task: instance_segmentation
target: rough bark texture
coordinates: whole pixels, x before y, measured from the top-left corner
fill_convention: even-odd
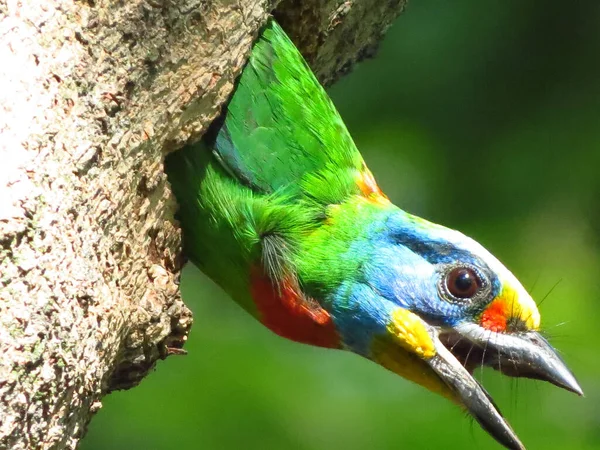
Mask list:
[[[180,233],[172,217],[176,207],[161,166],[164,154],[200,137],[229,96],[260,27],[277,1],[273,0],[156,0],[108,1],[28,0],[0,2],[0,290],[0,448],[74,448],[107,391],[135,386],[160,358],[180,352],[193,319],[179,296],[178,279],[181,266]],[[276,11],[324,81],[331,82],[371,50],[385,28],[402,8],[403,1],[358,0],[354,1],[286,0]]]
[[[336,0],[282,0],[274,14],[279,22],[300,49],[323,85],[329,85],[352,69],[355,63],[374,55],[382,37],[395,18],[404,10],[407,0],[344,1]]]

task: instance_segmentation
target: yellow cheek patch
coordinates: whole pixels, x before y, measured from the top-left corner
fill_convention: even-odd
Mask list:
[[[427,359],[433,357],[436,353],[434,344],[423,322],[418,316],[403,308],[398,308],[392,314],[391,320],[387,327],[394,338],[394,342],[398,344],[403,348],[423,359]]]
[[[516,290],[506,284],[500,293],[488,306],[483,312],[480,319],[480,326],[494,332],[505,332],[535,330],[539,329],[540,321],[540,316],[537,306],[529,294],[520,285]]]
[[[427,360],[436,355],[434,344],[422,320],[414,314],[403,308],[399,308],[392,313],[391,320],[387,327],[389,334],[375,337],[372,342],[371,349],[373,360],[387,369],[411,381],[423,386],[431,391],[442,395],[451,400],[456,401],[454,394],[428,364]]]

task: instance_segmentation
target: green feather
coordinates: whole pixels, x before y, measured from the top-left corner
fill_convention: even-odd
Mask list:
[[[306,63],[291,41],[275,21],[270,21],[260,38],[256,43],[249,61],[242,74],[234,96],[228,106],[226,120],[216,140],[215,152],[227,171],[255,190],[266,193],[283,191],[294,196],[306,196],[322,204],[339,203],[349,196],[359,192],[355,180],[364,167],[363,160],[333,104],[308,67]]]
[[[509,448],[523,448],[486,393],[452,353],[438,337],[449,331],[477,344],[498,345],[486,337],[497,331],[484,324],[481,313],[497,303],[511,312],[504,318],[516,317],[529,331],[539,328],[539,314],[534,302],[516,278],[479,244],[456,232],[411,216],[391,204],[375,184],[335,108],[290,40],[273,20],[258,38],[215,138],[184,149],[167,158],[166,171],[180,206],[178,214],[183,230],[185,251],[192,261],[247,310],[277,333],[297,341],[333,348],[346,348],[365,356],[403,376],[464,405],[488,431]],[[482,268],[489,291],[480,290],[485,297],[449,298],[446,269],[467,268],[475,274],[474,265]],[[544,346],[539,352],[522,352],[523,361],[510,360],[511,365],[522,364],[526,377],[541,360],[539,356],[555,358],[548,365],[553,371],[563,363]],[[502,334],[496,333],[503,346],[521,353],[532,341],[513,344],[528,335],[521,329],[511,337],[509,328]],[[553,383],[560,372],[562,386],[581,394],[581,389],[565,367],[541,376]]]
[[[224,121],[215,139],[184,148],[167,158],[166,169],[174,192],[180,204],[178,216],[182,225],[186,252],[193,262],[226,290],[250,312],[256,313],[248,291],[250,272],[257,264],[276,283],[286,276],[297,277],[300,264],[310,282],[316,279],[308,274],[313,267],[320,274],[318,258],[308,262],[302,255],[307,253],[306,245],[323,248],[321,253],[329,259],[336,257],[326,239],[337,232],[333,230],[316,232],[334,215],[330,205],[341,204],[361,193],[357,181],[365,167],[362,158],[331,101],[291,41],[275,21],[270,21],[256,43],[227,109]],[[355,223],[345,221],[340,226],[354,227]],[[340,236],[347,234],[338,230]]]

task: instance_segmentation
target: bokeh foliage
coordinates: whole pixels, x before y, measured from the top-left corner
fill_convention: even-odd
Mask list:
[[[331,89],[332,96],[383,190],[404,209],[472,235],[506,263],[542,303],[541,310],[546,332],[578,376],[587,397],[583,399],[538,382],[509,380],[488,369],[479,374],[526,445],[535,449],[600,449],[600,368],[598,326],[600,310],[600,1],[462,0],[413,0],[388,34],[376,59],[365,63]],[[356,356],[343,352],[312,348],[279,339],[252,319],[193,267],[185,269],[182,286],[184,298],[195,314],[195,324],[187,347],[188,357],[171,357],[137,388],[109,395],[81,445],[82,450],[111,449],[292,449],[499,448],[453,405]]]

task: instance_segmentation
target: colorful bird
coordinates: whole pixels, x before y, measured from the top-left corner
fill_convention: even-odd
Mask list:
[[[542,379],[581,395],[583,390],[557,354],[538,332],[541,318],[535,303],[514,275],[478,243],[458,232],[408,214],[391,203],[376,184],[337,111],[294,45],[275,21],[270,20],[256,43],[224,116],[202,143],[177,151],[166,160],[167,173],[180,207],[178,215],[184,234],[184,249],[189,258],[247,311],[280,336],[310,345],[351,350],[410,380],[444,396],[467,410],[497,441],[511,449],[524,448],[488,393],[472,375],[475,365],[484,364],[511,376]]]

